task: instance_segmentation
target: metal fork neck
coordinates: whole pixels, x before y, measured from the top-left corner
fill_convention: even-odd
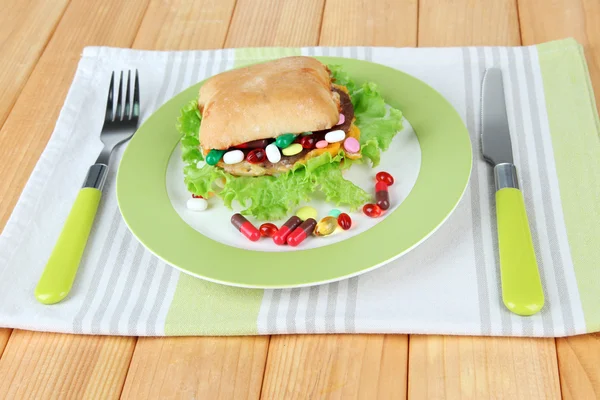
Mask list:
[[[94,188],[102,191],[107,176],[108,168],[107,164],[97,163],[90,167],[87,174],[82,187],[85,188]]]

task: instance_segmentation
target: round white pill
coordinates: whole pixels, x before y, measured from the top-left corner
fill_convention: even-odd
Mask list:
[[[345,132],[342,130],[335,130],[328,132],[325,136],[325,140],[329,143],[335,143],[344,140],[345,136]]]
[[[244,160],[244,154],[242,150],[233,150],[226,152],[223,156],[223,162],[226,164],[235,164],[239,163]]]
[[[274,143],[270,143],[272,144],[267,145],[265,150],[266,152],[267,159],[273,164],[279,162],[281,159],[281,154],[279,149]]]
[[[192,211],[203,211],[207,209],[208,207],[208,202],[203,198],[189,198],[187,202],[187,208]]]

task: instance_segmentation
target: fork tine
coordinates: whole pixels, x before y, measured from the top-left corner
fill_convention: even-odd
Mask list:
[[[136,68],[135,75],[135,79],[133,96],[133,100],[132,119],[136,119],[139,118],[140,112],[140,95],[139,80],[138,71]]]
[[[125,82],[126,87],[125,106],[123,119],[125,120],[129,120],[130,118],[130,110],[131,106],[130,99],[130,94],[131,76],[131,72],[129,69],[128,73],[126,83]]]
[[[106,111],[105,116],[105,121],[109,122],[113,120],[113,106],[114,78],[114,71],[111,75],[111,80],[110,80],[108,96]]]
[[[120,121],[122,116],[122,96],[123,76],[123,71],[121,71],[119,84],[117,96],[117,106],[115,116],[115,121]]]

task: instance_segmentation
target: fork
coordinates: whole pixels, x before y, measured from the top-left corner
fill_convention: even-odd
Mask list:
[[[123,74],[121,70],[117,95],[116,107],[113,107],[115,72],[111,76],[104,122],[101,132],[100,138],[104,146],[95,164],[90,167],[81,189],[78,194],[35,290],[35,297],[42,304],[55,304],[64,299],[70,291],[76,275],[94,220],[100,201],[103,187],[107,176],[110,158],[115,147],[131,138],[136,130],[138,125],[140,110],[140,95],[138,73],[136,69],[132,100],[130,96],[131,71],[127,71],[126,90],[124,105],[122,100],[123,86]]]

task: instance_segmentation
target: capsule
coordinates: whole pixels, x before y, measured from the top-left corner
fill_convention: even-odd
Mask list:
[[[294,141],[296,137],[296,135],[289,133],[288,134],[284,134],[277,137],[275,142],[276,146],[282,149],[284,149],[290,146]]]
[[[381,216],[382,212],[381,208],[378,205],[369,203],[370,204],[365,204],[363,207],[363,211],[365,215],[372,218],[376,218],[380,216]]]
[[[252,150],[246,155],[246,161],[247,161],[252,164],[257,164],[262,162],[266,160],[266,153],[264,149],[262,148],[256,148]]]
[[[225,150],[221,150],[211,149],[207,155],[206,156],[205,160],[208,165],[216,165],[221,159],[225,153],[226,152]]]
[[[248,142],[235,146],[235,148],[240,149],[250,149],[263,148],[263,149],[269,144],[269,140],[267,139],[258,139],[260,140],[256,140]]]
[[[302,136],[299,142],[304,149],[312,149],[314,148],[316,143],[316,139],[311,135],[312,136]]]
[[[338,222],[336,218],[331,216],[328,216],[321,219],[317,224],[314,230],[314,234],[317,236],[326,236],[330,235],[334,233],[338,226]]]
[[[287,238],[287,242],[289,245],[294,247],[299,245],[303,241],[313,232],[317,224],[317,220],[310,218],[305,221],[292,232]]]
[[[340,227],[344,230],[348,230],[350,229],[352,225],[352,221],[351,217],[347,214],[345,213],[341,213],[337,218],[337,222]]]
[[[287,239],[291,232],[299,226],[303,222],[299,217],[294,215],[294,216],[290,217],[286,223],[282,225],[279,229],[273,236],[273,241],[278,245],[284,245]]]
[[[378,181],[376,184],[376,204],[383,210],[387,210],[390,206],[388,187],[386,183],[382,181]]]
[[[245,236],[252,241],[256,241],[260,239],[261,235],[258,229],[248,221],[245,217],[238,213],[235,213],[231,219],[231,223]]]
[[[276,231],[278,230],[277,226],[272,223],[263,223],[259,228],[259,230],[261,234],[261,236],[266,237],[273,237],[273,235],[278,232]]]
[[[379,181],[385,182],[388,186],[390,186],[394,184],[394,179],[390,173],[383,171],[376,173],[376,180]]]

